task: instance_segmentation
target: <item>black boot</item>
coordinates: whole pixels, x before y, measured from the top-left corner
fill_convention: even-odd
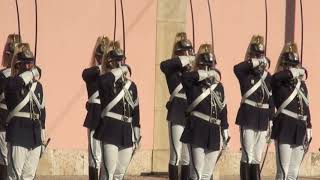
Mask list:
[[[98,169],[97,169],[93,167],[89,167],[89,180],[98,180]]]
[[[181,175],[180,180],[188,180],[190,175],[190,166],[188,165],[182,165],[181,168]]]
[[[169,180],[178,180],[178,166],[176,166],[169,164]]]
[[[241,180],[250,180],[250,164],[244,162],[240,162],[240,176]]]
[[[260,174],[260,164],[251,164],[250,172],[251,180],[259,180],[261,179]]]
[[[7,180],[7,166],[5,165],[0,165],[0,180]]]

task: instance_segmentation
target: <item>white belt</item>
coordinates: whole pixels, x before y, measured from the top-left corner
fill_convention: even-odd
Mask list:
[[[221,120],[214,118],[200,112],[196,111],[192,111],[191,114],[192,115],[199,118],[214,124],[219,125],[221,124]]]
[[[299,120],[305,121],[307,120],[307,116],[305,115],[301,115],[294,112],[290,111],[286,109],[282,109],[281,112],[281,113],[293,118]]]
[[[130,123],[132,122],[132,117],[128,117],[123,115],[111,112],[107,112],[104,116],[113,118],[114,119]]]
[[[186,94],[184,93],[179,93],[174,96],[175,97],[185,99],[187,99]]]
[[[100,104],[99,93],[99,91],[97,91],[92,95],[91,96],[88,100],[88,103],[91,103]]]
[[[89,98],[88,103],[99,104],[100,104],[100,99],[90,99]]]
[[[269,104],[258,103],[254,101],[247,99],[246,99],[241,103],[244,103],[255,107],[265,109],[269,109]]]
[[[39,117],[39,114],[34,114],[27,112],[18,112],[14,114],[13,113],[13,117],[21,117],[31,119],[29,118],[35,119],[39,119],[40,115]]]

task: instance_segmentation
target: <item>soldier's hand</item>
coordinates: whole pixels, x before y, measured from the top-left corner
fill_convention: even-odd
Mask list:
[[[38,67],[36,66],[32,68],[31,71],[33,75],[34,80],[39,80],[41,76],[41,69]]]
[[[195,56],[179,56],[180,61],[182,65],[182,67],[184,67],[189,64],[192,64],[195,60]]]
[[[306,131],[307,135],[307,141],[309,142],[312,137],[312,129],[311,128],[307,128],[307,133]]]
[[[131,70],[130,66],[126,64],[122,64],[120,67],[124,75],[127,75],[129,72],[130,77],[131,75]]]
[[[290,68],[290,72],[291,72],[293,78],[300,78],[298,77],[302,78],[305,77],[306,73],[305,69],[301,68]]]

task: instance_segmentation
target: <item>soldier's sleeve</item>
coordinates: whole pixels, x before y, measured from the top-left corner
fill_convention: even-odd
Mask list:
[[[193,87],[194,84],[199,81],[200,77],[199,78],[199,73],[197,71],[193,71],[191,72],[187,72],[183,73],[182,78],[183,76],[182,83],[185,90],[186,88],[186,91],[192,87]]]
[[[139,102],[137,87],[135,85],[133,90],[134,102],[134,106],[132,114],[132,119],[133,117],[132,123],[133,127],[140,127],[140,117]]]
[[[83,80],[87,83],[95,80],[99,77],[100,71],[98,67],[96,66],[89,68],[83,70],[82,75]]]
[[[245,61],[241,62],[238,64],[234,66],[234,72],[236,76],[238,79],[239,80],[243,80],[241,79],[246,78],[249,72],[252,68],[253,66],[250,60],[249,61]]]
[[[169,76],[169,75],[181,70],[181,69],[183,66],[179,58],[174,58],[172,59],[166,60],[161,62],[160,64],[160,68],[163,73],[167,76]]]
[[[221,128],[224,129],[228,129],[229,126],[228,121],[228,117],[226,98],[223,85],[221,83],[221,95],[223,99],[224,106],[222,110],[219,113],[219,117],[221,121]]]
[[[41,115],[39,120],[40,120],[42,125],[42,129],[45,129],[46,115],[45,99],[43,91],[43,88],[41,84],[41,93],[40,91],[41,95],[41,102],[40,100],[41,104]]]
[[[7,81],[7,85],[6,85],[5,89],[7,93],[21,91],[21,90],[25,85],[25,84],[22,78],[18,76],[14,76],[16,77],[9,77]]]
[[[284,81],[287,81],[293,78],[292,73],[288,70],[284,70],[273,74],[272,79],[272,84],[276,86],[282,85],[280,84]]]
[[[5,88],[6,80],[8,79],[2,74],[4,73],[0,73],[0,89],[2,92]]]
[[[309,104],[307,107],[306,105],[306,109],[307,121],[307,128],[312,128],[311,117],[310,109]],[[306,92],[305,93],[308,100],[309,100],[309,95],[308,90],[305,84],[305,88]]]
[[[276,109],[275,106],[273,98],[273,93],[271,88],[270,95],[270,96],[268,100],[269,100],[269,119],[270,121],[274,119],[273,118],[275,114]],[[269,81],[271,85],[271,75],[268,75]]]

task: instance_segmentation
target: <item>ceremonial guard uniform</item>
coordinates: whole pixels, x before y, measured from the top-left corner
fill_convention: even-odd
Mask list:
[[[302,68],[299,60],[299,56],[297,52],[297,48],[295,43],[287,43],[284,48],[280,57],[275,73],[272,78],[272,83],[273,97],[277,110],[273,124],[272,137],[275,141],[277,162],[277,169],[276,180],[296,180],[298,176],[300,166],[311,140],[312,133],[311,132],[311,122],[309,106],[308,90],[304,80],[306,76],[306,70]]]
[[[5,97],[4,93],[7,82],[8,77],[11,75],[11,65],[12,59],[14,52],[15,46],[18,44],[19,40],[19,36],[15,34],[10,34],[7,39],[4,50],[2,60],[2,66],[6,68],[0,70],[0,180],[7,180],[7,163],[8,165],[7,156],[7,144],[5,139],[6,137],[6,121],[8,113],[7,105],[6,104]]]
[[[186,38],[186,33],[182,32],[177,34],[172,59],[161,62],[160,67],[163,73],[165,74],[170,95],[169,101],[168,101],[166,106],[168,111],[167,117],[169,134],[170,153],[169,168],[168,166],[170,180],[178,180],[178,166],[181,165],[181,180],[188,180],[189,176],[189,154],[187,145],[180,141],[181,136],[185,127],[185,112],[187,107],[187,103],[185,91],[181,82],[182,80],[182,73],[186,71],[191,67],[190,63],[195,59],[192,53],[192,45],[190,41]]]
[[[200,46],[196,59],[194,70],[190,72],[183,73],[183,86],[186,92],[188,102],[188,106],[187,110],[188,116],[186,127],[181,138],[181,141],[189,145],[191,164],[190,162],[191,168],[190,179],[195,180],[210,180],[218,156],[222,141],[220,137],[222,134],[223,141],[227,140],[229,136],[228,130],[227,113],[227,107],[225,103],[225,97],[223,85],[220,81],[219,83],[220,77],[218,70],[214,69],[216,62],[211,50],[211,45],[205,44]]]
[[[88,128],[88,147],[89,169],[89,180],[98,180],[100,167],[102,163],[101,142],[93,137],[95,130],[97,127],[101,118],[101,108],[100,99],[99,95],[98,82],[100,75],[99,71],[97,71],[101,65],[102,57],[105,51],[107,51],[110,42],[107,37],[98,37],[96,45],[93,54],[91,62],[91,67],[83,70],[82,77],[86,84],[88,96],[88,100],[86,104],[87,113],[84,124],[84,127]]]
[[[106,171],[106,180],[122,180],[136,148],[138,147],[141,138],[140,134],[139,111],[137,88],[134,82],[128,79],[125,75],[129,73],[129,69],[127,65],[121,63],[125,58],[123,52],[119,47],[115,46],[116,48],[108,52],[103,61],[102,69],[102,74],[99,79],[99,91],[102,110],[101,117],[102,119],[99,124],[94,135],[95,138],[99,139],[102,143],[102,150],[104,166],[104,170]]]
[[[266,69],[270,62],[268,60],[265,56],[265,50],[263,42],[263,37],[259,36],[253,36],[248,48],[245,60],[242,62],[234,66],[234,72],[239,81],[241,93],[242,97],[236,120],[236,124],[240,126],[240,137],[242,153],[240,167],[240,172],[241,180],[260,180],[260,165],[262,157],[262,154],[268,138],[268,131],[271,132],[270,128],[272,124],[272,118],[274,114],[274,105],[272,97],[271,84],[271,75]]]
[[[13,58],[11,73],[11,77],[8,78],[7,84],[5,90],[5,97],[9,113],[7,119],[8,124],[6,134],[6,140],[8,143],[8,180],[15,180],[19,179],[30,180],[34,179],[36,171],[42,150],[42,145],[44,144],[45,136],[44,130],[46,113],[44,105],[43,88],[41,84],[38,80],[40,78],[41,72],[39,68],[34,66],[34,58],[29,46],[29,44],[24,43],[18,45],[15,50],[15,54]]]

